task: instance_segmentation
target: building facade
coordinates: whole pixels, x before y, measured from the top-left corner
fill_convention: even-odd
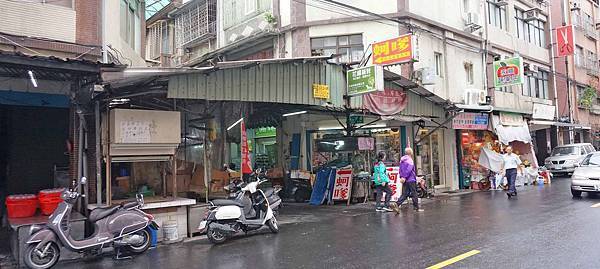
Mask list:
[[[572,25],[574,29],[574,36],[575,44],[573,56],[561,57],[556,60],[557,83],[559,104],[558,112],[563,121],[577,124],[579,128],[562,128],[560,134],[560,140],[564,143],[594,142],[598,148],[598,136],[600,120],[600,102],[598,89],[599,81],[599,69],[598,54],[600,47],[597,25],[599,13],[598,1],[552,1],[553,25]]]

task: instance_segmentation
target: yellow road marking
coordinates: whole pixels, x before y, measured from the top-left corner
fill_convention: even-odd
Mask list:
[[[431,266],[426,268],[427,269],[439,269],[447,266],[472,256],[480,253],[480,251],[478,250],[473,250],[460,255],[442,262]]]
[[[595,208],[596,208],[600,207],[600,203],[596,203],[598,204],[595,204],[590,207]]]

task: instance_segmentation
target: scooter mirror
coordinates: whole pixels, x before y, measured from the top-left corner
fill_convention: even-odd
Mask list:
[[[80,180],[80,184],[83,185],[85,185],[87,182],[87,178],[86,177],[82,177]]]

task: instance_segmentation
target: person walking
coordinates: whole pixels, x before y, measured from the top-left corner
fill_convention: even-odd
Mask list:
[[[400,181],[403,183],[402,194],[394,206],[393,210],[399,213],[399,210],[402,204],[410,195],[415,211],[420,212],[424,211],[419,205],[418,200],[417,185],[417,181],[414,162],[413,159],[413,150],[410,148],[405,148],[405,155],[401,157],[400,164]]]
[[[376,189],[376,212],[388,212],[392,211],[389,207],[389,203],[391,199],[392,192],[389,186],[389,179],[386,172],[386,167],[384,163],[385,157],[386,157],[384,152],[380,152],[378,155],[377,162],[374,166],[373,171],[374,169],[373,178]],[[385,194],[385,201],[383,206],[381,206],[381,199],[384,192]]]
[[[508,184],[508,188],[507,195],[509,199],[513,196],[517,196],[516,185],[517,170],[519,170],[522,174],[522,170],[521,166],[522,162],[518,155],[514,153],[512,146],[508,146],[505,150],[507,152],[503,156],[503,162],[502,167],[503,175],[507,177]]]

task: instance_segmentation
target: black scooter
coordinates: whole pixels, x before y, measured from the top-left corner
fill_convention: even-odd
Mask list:
[[[279,210],[282,206],[282,200],[278,194],[281,190],[281,188],[275,187],[268,187],[263,189],[264,196],[268,198],[269,206],[272,210],[275,216],[278,216]],[[241,201],[243,200],[244,192],[241,190],[248,184],[239,179],[232,182],[224,188],[228,194],[228,199],[232,200]],[[263,180],[266,181],[266,173],[262,173],[259,169],[253,174],[251,176],[251,181],[259,181]],[[257,201],[261,199],[261,197],[254,197]]]

